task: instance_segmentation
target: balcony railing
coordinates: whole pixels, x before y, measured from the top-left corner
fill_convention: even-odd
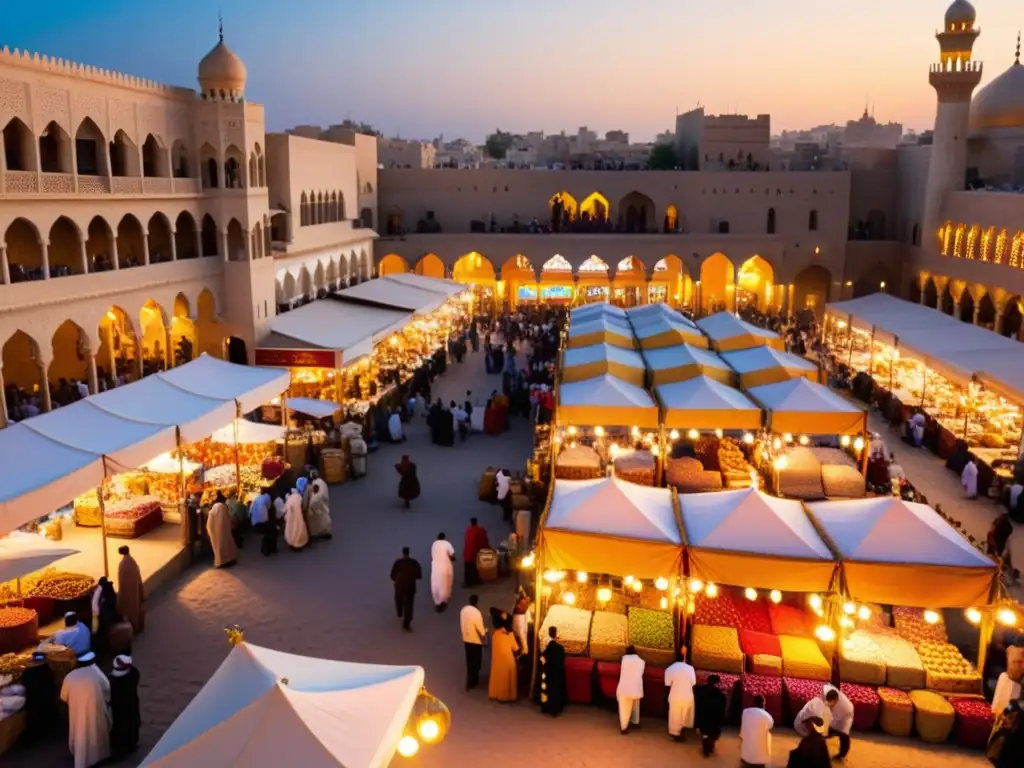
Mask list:
[[[68,173],[38,173],[34,171],[21,171],[10,170],[3,172],[4,185],[2,195],[13,196],[26,194],[63,196],[112,194],[125,195],[149,195],[200,194],[202,190],[201,179],[194,178],[146,177],[112,177],[81,174],[77,176],[77,194],[76,189],[76,175]]]

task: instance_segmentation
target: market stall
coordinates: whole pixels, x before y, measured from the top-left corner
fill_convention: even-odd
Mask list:
[[[734,371],[720,356],[706,349],[685,344],[682,345],[643,350],[643,357],[650,374],[651,386],[656,387],[701,376],[706,376],[731,387],[735,379]]]
[[[566,383],[580,381],[605,374],[609,374],[637,386],[644,386],[646,371],[643,358],[639,352],[608,344],[596,344],[591,346],[570,348],[564,351],[562,361],[562,381]]]
[[[769,346],[779,350],[784,350],[784,341],[778,334],[746,322],[733,313],[723,311],[697,320],[696,325],[708,338],[716,351],[723,352],[745,349],[758,346]]]
[[[210,494],[220,491],[227,493],[237,492],[243,500],[260,490],[270,480],[265,475],[264,468],[268,460],[274,460],[286,452],[278,446],[283,446],[287,430],[282,426],[254,422],[244,419],[236,419],[232,424],[215,432],[202,442],[191,444],[182,448],[185,459],[203,466],[203,490]]]
[[[666,429],[681,430],[757,431],[762,425],[762,410],[743,393],[708,376],[701,375],[690,379],[655,387],[655,393],[662,410],[662,423]]]
[[[656,429],[659,423],[657,406],[649,393],[643,388],[608,374],[590,379],[563,384],[557,389],[556,424],[560,426],[637,426],[643,428]]]
[[[766,346],[761,346],[743,350],[722,353],[721,359],[731,367],[737,374],[740,388],[747,389],[766,384],[776,383],[795,378],[803,377],[813,382],[819,382],[819,373],[816,365],[804,358]]]
[[[766,411],[768,427],[777,434],[834,435],[858,435],[863,438],[867,435],[866,411],[821,385],[802,377],[753,387],[747,390],[747,394]]]
[[[700,348],[707,349],[709,345],[709,339],[693,324],[677,313],[676,318],[665,315],[642,322],[634,327],[634,333],[641,348],[645,350],[652,350],[664,347],[674,347],[685,344]]]
[[[662,301],[658,301],[645,304],[625,310],[625,316],[629,319],[630,323],[635,329],[645,324],[656,321],[662,318],[673,319],[683,317],[678,311],[672,308],[669,304]]]
[[[594,318],[587,318],[577,322],[569,322],[567,348],[583,347],[598,344],[608,344],[632,350],[636,345],[636,341],[628,324],[625,320],[617,320],[606,315]]]

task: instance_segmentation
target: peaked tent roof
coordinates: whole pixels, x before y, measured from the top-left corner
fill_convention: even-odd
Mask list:
[[[761,345],[770,345],[781,349],[784,341],[778,334],[748,323],[732,313],[723,311],[698,320],[696,324],[711,340],[714,347],[720,351],[738,350]]]
[[[886,496],[873,498],[814,503],[806,505],[842,557],[844,573],[851,596],[865,601],[925,607],[963,607],[986,604],[996,565],[947,523],[929,506]]]
[[[769,425],[772,430],[779,433],[834,434],[859,434],[866,429],[866,415],[862,409],[833,392],[827,387],[802,377],[759,386],[747,390],[747,394],[769,412]]]
[[[290,372],[276,368],[240,365],[218,359],[204,353],[187,364],[155,375],[176,387],[196,395],[223,400],[237,400],[243,413],[247,413],[266,403],[285,392],[290,387]]]
[[[405,282],[392,280],[388,277],[380,277],[335,292],[333,296],[342,301],[352,301],[370,304],[388,308],[413,312],[418,315],[428,314],[446,302],[446,297],[434,290]]]
[[[452,280],[435,278],[413,273],[395,273],[385,276],[388,280],[448,296],[457,295],[469,290],[469,286]]]
[[[655,304],[640,305],[626,310],[626,315],[634,328],[639,328],[645,325],[663,318],[690,323],[681,313],[664,303],[660,302]]]
[[[544,567],[605,573],[621,576],[631,575],[641,578],[669,577],[678,573],[682,555],[682,538],[677,519],[674,495],[672,490],[648,487],[610,477],[594,480],[573,481],[556,480],[547,512],[544,517],[541,535]]]
[[[272,332],[259,347],[266,348],[288,349],[309,347],[333,350],[341,353],[340,365],[344,365],[372,353],[374,343],[398,330],[413,320],[414,314],[405,310],[336,301],[321,300],[271,318],[268,324]]]
[[[643,349],[643,356],[647,367],[652,373],[651,386],[657,386],[685,380],[700,375],[706,375],[725,384],[731,384],[735,377],[733,370],[715,353],[703,348],[684,343],[673,346]]]
[[[642,386],[645,382],[646,369],[643,358],[638,351],[603,343],[566,349],[562,359],[562,381],[567,382],[579,381],[596,377],[607,373],[627,381],[636,386]]]
[[[658,427],[658,409],[651,395],[644,389],[607,373],[598,377],[561,385],[558,389],[557,420],[559,424],[626,426],[633,425],[654,428]]]
[[[142,764],[146,766],[202,766],[210,768],[279,765],[319,767],[372,768],[387,766],[393,757],[424,679],[423,668],[360,664],[298,656],[242,643],[234,647],[224,662],[164,734]]]
[[[681,514],[688,545],[691,572],[706,581],[767,589],[807,592],[828,590],[836,568],[832,553],[817,533],[801,502],[769,496],[756,489],[749,489],[685,495],[680,498]]]
[[[654,390],[663,409],[663,420],[666,428],[709,429],[759,429],[762,423],[762,413],[760,407],[741,392],[705,375],[701,375],[687,380],[659,386]]]
[[[586,318],[593,316],[598,316],[603,314],[618,318],[624,318],[628,313],[620,307],[604,302],[597,302],[583,305],[570,310],[570,320],[581,322]]]
[[[236,439],[239,444],[256,444],[273,442],[284,437],[287,431],[285,427],[279,425],[260,423],[242,419],[236,419],[234,423],[220,429],[213,433],[210,437],[210,441],[234,446]]]
[[[695,325],[679,315],[678,317],[661,316],[636,326],[633,331],[642,349],[653,349],[662,347],[677,346],[684,343],[703,348],[708,348],[709,340],[701,330]]]

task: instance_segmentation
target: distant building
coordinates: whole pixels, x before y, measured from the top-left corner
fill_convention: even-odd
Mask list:
[[[752,119],[745,115],[727,115],[713,116],[705,114],[702,106],[676,117],[676,148],[685,170],[726,170],[741,169],[754,170],[767,166],[771,141],[770,116],[764,113]]]
[[[858,120],[847,121],[842,143],[847,147],[865,147],[893,149],[901,143],[903,128],[902,124],[891,122],[884,124],[878,123],[872,114],[870,116],[866,107],[863,114]]]
[[[433,144],[423,141],[378,138],[378,160],[383,168],[433,168],[436,163],[437,151]]]

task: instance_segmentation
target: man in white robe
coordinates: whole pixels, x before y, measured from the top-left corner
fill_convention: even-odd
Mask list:
[[[307,519],[310,538],[317,538],[330,539],[332,535],[331,525],[329,493],[326,482],[316,474],[308,486],[308,500]]]
[[[391,414],[388,420],[388,430],[392,442],[397,443],[404,441],[404,435],[403,428],[400,416],[396,408]]]
[[[679,741],[685,741],[684,729],[694,728],[694,701],[693,688],[696,683],[695,671],[693,667],[685,662],[682,653],[679,653],[675,662],[666,669],[664,677],[664,684],[669,687],[668,704],[668,728],[670,736]]]
[[[840,747],[836,759],[845,759],[850,749],[850,732],[852,728],[854,713],[854,706],[847,697],[832,685],[825,684],[822,695],[809,700],[798,714],[793,727],[800,736],[808,736],[810,729],[806,721],[812,717],[819,717],[824,723],[826,738],[839,737]]]
[[[975,461],[972,459],[965,465],[961,475],[961,483],[965,490],[967,499],[973,499],[978,497],[978,476],[979,472]]]
[[[297,489],[292,489],[284,503],[284,511],[285,527],[284,534],[285,540],[289,547],[296,550],[304,548],[309,542],[308,530],[303,516],[302,505],[302,498]]]
[[[752,707],[744,709],[741,718],[740,737],[741,741],[740,750],[741,765],[753,768],[768,766],[771,761],[772,740],[771,731],[774,726],[774,719],[764,708],[765,701],[763,696],[755,694]]]
[[[499,469],[496,474],[495,478],[496,482],[496,490],[498,502],[503,502],[508,495],[510,490],[511,479],[504,469]]]
[[[442,531],[431,547],[431,593],[438,613],[443,612],[451,598],[453,588],[455,551],[451,543],[446,540],[446,536]]]
[[[74,768],[88,768],[110,757],[109,735],[111,724],[111,717],[109,708],[110,694],[109,680],[95,664],[95,654],[89,652],[79,658],[79,666],[67,675],[61,687],[60,699],[68,705],[69,717],[69,749],[74,756]]]
[[[623,735],[628,734],[632,725],[638,725],[640,718],[640,704],[644,694],[643,683],[643,676],[645,668],[645,661],[637,655],[634,646],[630,645],[626,650],[626,655],[621,659],[620,676],[616,691],[616,695],[618,706],[620,729]]]
[[[214,566],[217,568],[233,566],[237,561],[237,547],[234,539],[230,514],[223,493],[218,490],[215,502],[208,513],[206,527],[214,557]]]

